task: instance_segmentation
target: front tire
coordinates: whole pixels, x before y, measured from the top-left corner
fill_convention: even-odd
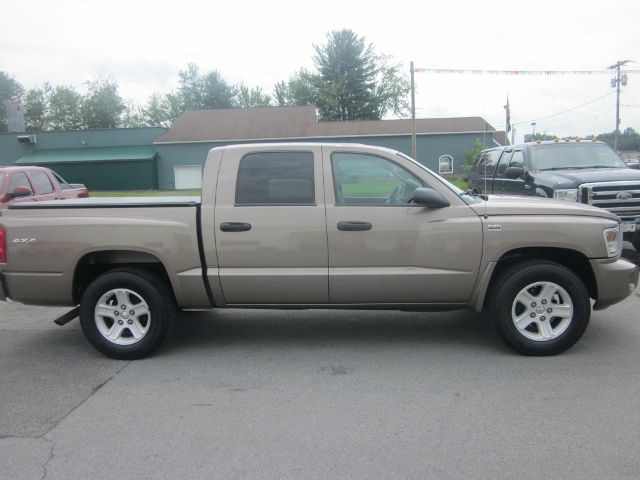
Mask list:
[[[563,266],[553,262],[543,261],[531,261],[513,266],[505,271],[494,284],[498,288],[491,302],[491,321],[503,341],[514,350],[525,355],[542,356],[559,354],[572,346],[581,338],[587,327],[590,317],[591,308],[588,293],[583,283],[575,273]]]
[[[84,293],[80,305],[80,323],[85,336],[92,346],[108,357],[115,359],[130,360],[142,358],[153,352],[164,341],[175,312],[175,305],[171,294],[165,284],[155,276],[141,269],[120,269],[103,274],[91,283]]]

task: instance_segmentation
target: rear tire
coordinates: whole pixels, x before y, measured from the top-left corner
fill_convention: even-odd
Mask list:
[[[83,294],[80,306],[80,323],[85,336],[92,346],[109,358],[127,360],[140,359],[152,353],[165,339],[176,310],[172,295],[166,285],[155,276],[141,269],[116,269],[102,275],[92,282]]]
[[[635,234],[632,239],[631,242],[637,252],[640,252],[640,233],[635,233]]]
[[[504,342],[514,350],[524,355],[543,356],[559,354],[574,345],[583,335],[589,322],[591,309],[588,293],[583,283],[575,273],[565,267],[553,262],[536,260],[515,265],[503,272],[494,284],[498,288],[490,301],[490,316],[494,327]]]

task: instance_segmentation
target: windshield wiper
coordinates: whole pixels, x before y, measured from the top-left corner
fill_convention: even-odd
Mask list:
[[[562,170],[573,169],[582,168],[584,167],[567,166],[569,167],[564,166],[566,167],[554,167],[542,169],[539,170],[542,171],[549,171]]]
[[[464,191],[459,194],[460,197],[465,196],[477,197],[482,199],[486,201],[489,197],[485,194],[481,194],[477,189],[469,189],[465,191]]]

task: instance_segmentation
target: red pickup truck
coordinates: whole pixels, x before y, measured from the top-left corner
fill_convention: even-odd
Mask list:
[[[89,197],[89,190],[83,184],[69,184],[52,170],[42,167],[0,167],[0,212],[7,207],[10,202],[21,202],[51,200]]]

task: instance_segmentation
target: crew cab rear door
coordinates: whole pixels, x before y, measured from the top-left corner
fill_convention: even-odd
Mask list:
[[[416,187],[434,187],[438,181],[418,166],[392,153],[388,155],[361,147],[323,146],[327,211],[327,232],[329,252],[329,289],[331,304],[464,304],[469,298],[476,280],[482,252],[482,231],[481,222],[477,214],[452,191],[439,185],[440,191],[447,195],[452,205],[444,208],[428,208],[408,202]]]
[[[277,150],[256,146],[255,151],[244,148],[228,148],[224,152],[219,169],[215,209],[216,247],[222,291],[227,304],[328,304],[328,259],[321,150],[319,146],[283,146]]]

